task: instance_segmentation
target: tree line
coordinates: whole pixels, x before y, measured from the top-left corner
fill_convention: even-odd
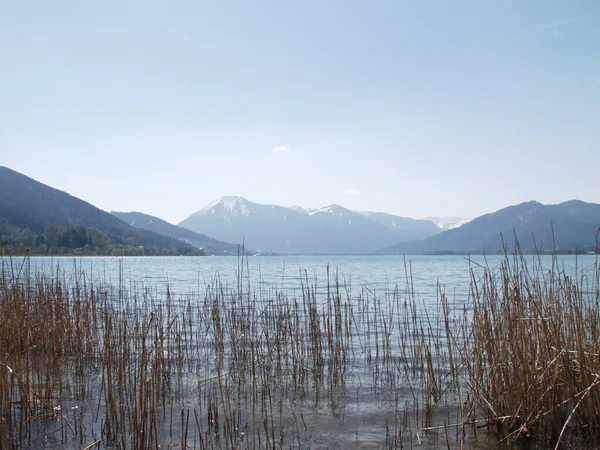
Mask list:
[[[10,253],[15,255],[28,253],[34,255],[80,255],[91,256],[95,255],[118,256],[124,255],[131,256],[174,255],[178,254],[177,250],[154,245],[139,246],[133,237],[127,237],[121,240],[112,238],[105,233],[95,228],[80,225],[64,224],[47,227],[42,234],[35,234],[28,228],[21,228],[11,224],[4,219],[0,219],[0,245],[6,253]]]

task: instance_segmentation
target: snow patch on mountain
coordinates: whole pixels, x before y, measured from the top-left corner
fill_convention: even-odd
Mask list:
[[[343,216],[345,209],[336,204],[324,204],[316,207],[308,211],[308,214],[311,216],[321,213],[325,213],[340,217]]]
[[[457,228],[471,221],[473,219],[453,216],[449,217],[436,217],[430,216],[423,219],[424,220],[428,220],[432,222],[441,229],[445,231],[452,229]]]
[[[288,208],[299,213],[308,214],[310,210],[297,205],[292,205],[292,206]]]
[[[240,196],[224,196],[212,202],[196,213],[192,216],[214,215],[217,210],[222,210],[225,220],[228,221],[233,218],[242,217],[248,217],[251,213],[248,200]]]

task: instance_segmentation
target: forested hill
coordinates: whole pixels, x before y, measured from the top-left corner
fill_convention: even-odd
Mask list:
[[[53,252],[58,253],[111,254],[137,254],[141,255],[178,254],[192,255],[203,254],[201,250],[187,243],[149,231],[132,227],[118,218],[92,205],[69,194],[46,185],[6,167],[0,167],[0,230],[3,246],[16,252],[22,252],[24,248],[30,248],[33,253]]]

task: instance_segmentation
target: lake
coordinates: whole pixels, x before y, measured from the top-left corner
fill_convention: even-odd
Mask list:
[[[486,266],[494,270],[504,260],[503,255],[439,256],[337,256],[250,256],[243,259],[229,256],[184,257],[51,257],[30,257],[29,268],[32,273],[41,272],[51,277],[59,274],[69,280],[78,272],[84,272],[90,281],[102,281],[117,285],[122,281],[127,285],[153,289],[158,293],[164,293],[168,286],[174,295],[203,295],[206,286],[218,278],[225,285],[234,286],[237,282],[237,274],[243,272],[245,288],[258,291],[271,288],[284,291],[291,294],[299,291],[303,280],[307,277],[310,283],[316,283],[318,293],[323,296],[327,290],[327,268],[329,268],[331,285],[337,271],[339,281],[351,296],[365,286],[375,292],[387,291],[397,286],[403,290],[411,277],[414,290],[425,303],[436,302],[438,285],[444,289],[449,297],[458,303],[465,301],[468,294],[472,270],[477,275],[482,273],[482,268]],[[558,265],[568,275],[577,279],[594,275],[595,255],[558,255]],[[524,255],[524,261],[532,268],[540,266],[547,270],[551,265],[552,255]],[[14,273],[25,273],[28,269],[22,258],[13,258]],[[6,257],[3,262],[6,268],[9,264]]]

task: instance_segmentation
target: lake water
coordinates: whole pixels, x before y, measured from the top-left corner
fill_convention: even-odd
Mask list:
[[[505,259],[503,255],[439,256],[344,256],[262,256],[241,258],[228,256],[188,257],[51,257],[31,257],[27,263],[21,258],[13,258],[14,273],[25,275],[27,271],[71,279],[75,273],[84,272],[89,281],[101,281],[118,285],[121,280],[128,284],[133,283],[142,287],[149,287],[160,293],[165,292],[168,286],[174,295],[197,295],[203,293],[205,286],[218,279],[225,285],[236,285],[238,273],[243,272],[245,289],[249,285],[252,290],[273,288],[291,293],[300,289],[303,281],[316,282],[318,291],[322,294],[327,290],[328,268],[331,285],[337,272],[340,284],[347,288],[349,293],[367,287],[373,291],[392,289],[396,284],[402,289],[411,279],[415,290],[424,300],[436,298],[438,285],[446,290],[446,294],[459,300],[464,299],[468,292],[472,269],[476,275],[482,273],[482,267],[496,268]],[[593,275],[596,259],[595,255],[562,255],[557,257],[559,266],[568,275],[578,278]],[[540,265],[547,270],[551,266],[552,255],[527,255],[523,258],[530,268]],[[9,270],[9,260],[5,257],[3,263],[5,270]]]

